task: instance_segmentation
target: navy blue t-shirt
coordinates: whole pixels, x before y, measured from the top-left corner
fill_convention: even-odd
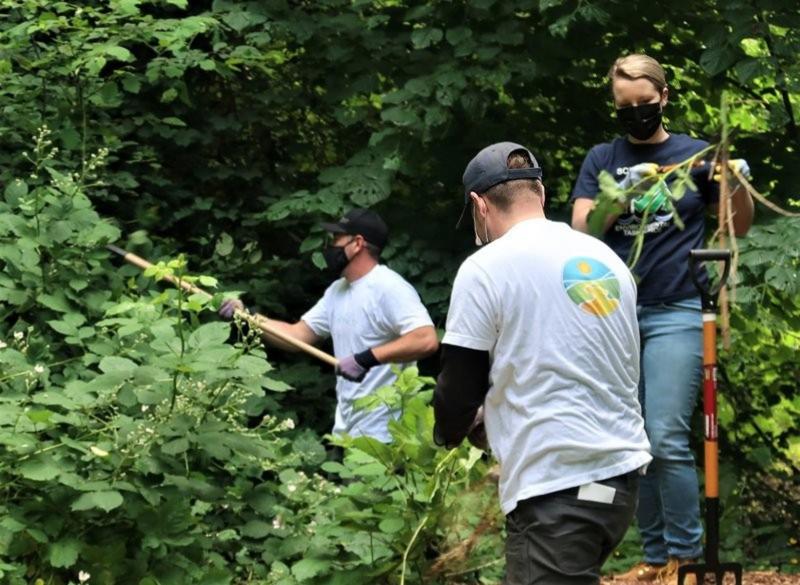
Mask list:
[[[707,172],[695,172],[691,177],[699,191],[686,189],[685,194],[674,205],[684,225],[683,231],[675,224],[671,209],[667,208],[649,214],[641,255],[633,270],[638,279],[638,303],[648,305],[671,302],[697,296],[697,291],[692,282],[688,265],[689,250],[703,247],[707,206],[718,203],[719,188],[717,183],[708,179]],[[579,198],[593,199],[600,193],[598,177],[601,170],[607,170],[618,182],[627,174],[629,167],[645,162],[650,162],[665,165],[681,163],[707,147],[709,143],[681,134],[671,134],[667,140],[658,144],[634,144],[625,138],[619,138],[593,147],[584,160],[572,194],[572,200]],[[623,260],[627,260],[642,220],[641,214],[626,213],[619,216],[604,235],[604,240]],[[672,175],[667,180],[667,189],[674,180]]]

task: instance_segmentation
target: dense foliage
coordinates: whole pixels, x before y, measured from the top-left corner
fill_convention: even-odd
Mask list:
[[[331,426],[333,376],[301,357],[263,350],[254,340],[215,321],[211,302],[168,289],[110,258],[103,245],[115,241],[149,258],[166,259],[151,276],[213,274],[225,291],[246,291],[246,300],[268,314],[297,317],[322,292],[320,221],[353,205],[375,206],[393,228],[386,261],[416,285],[438,325],[443,325],[452,276],[472,244],[468,233],[453,228],[461,211],[460,176],[468,157],[491,141],[508,138],[530,145],[544,168],[550,216],[567,218],[569,190],[587,148],[616,134],[603,76],[612,60],[626,51],[645,50],[669,66],[669,128],[717,139],[722,91],[728,96],[734,154],[749,160],[758,187],[783,207],[797,211],[800,86],[800,14],[793,2],[773,0],[620,3],[612,1],[490,0],[420,2],[409,0],[234,1],[142,0],[85,1],[0,0],[0,509],[0,570],[8,583],[66,583],[90,573],[90,583],[152,583],[495,582],[502,571],[498,515],[488,462],[466,447],[449,453],[430,446],[429,380],[409,372],[382,398],[406,404],[392,448],[361,440],[344,445],[344,461],[328,460],[321,437]],[[791,568],[798,564],[800,365],[800,224],[760,209],[756,228],[741,242],[731,351],[722,352],[723,541],[727,552],[751,563]],[[636,552],[633,533],[615,564]]]

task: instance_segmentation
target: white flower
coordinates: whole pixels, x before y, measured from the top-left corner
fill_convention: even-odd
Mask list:
[[[80,583],[84,583],[88,581],[91,577],[90,573],[83,571],[79,571],[78,578],[78,579]]]
[[[14,337],[16,340],[20,340],[24,337],[24,333],[21,331],[15,331],[14,333]]]
[[[286,489],[290,492],[292,492],[296,491],[297,487],[297,486],[293,484],[289,484]]]
[[[283,523],[281,518],[280,516],[276,516],[272,521],[272,525],[274,529],[280,529],[283,527]]]
[[[7,347],[7,344],[2,340],[0,340],[0,349],[3,349]]]
[[[43,365],[39,364],[38,364],[34,367],[34,371],[39,374],[41,374],[43,373],[45,369]]]
[[[294,419],[286,419],[284,422],[284,427],[289,430],[293,430],[295,428],[295,424],[293,420]]]
[[[105,457],[109,455],[110,454],[106,451],[94,445],[90,447],[90,451],[95,455],[99,457]]]
[[[149,405],[141,405],[141,412],[147,412],[149,409]]]

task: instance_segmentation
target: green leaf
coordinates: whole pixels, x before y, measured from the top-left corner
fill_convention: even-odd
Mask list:
[[[211,348],[217,346],[223,346],[224,350],[229,348],[224,346],[230,334],[230,325],[225,322],[220,321],[205,324],[196,329],[190,336],[188,342],[190,346],[198,349],[205,348]]]
[[[50,547],[48,559],[52,566],[58,568],[67,568],[72,566],[76,563],[82,547],[82,542],[74,538],[66,538],[53,543]]]
[[[428,47],[441,41],[444,35],[442,29],[425,27],[416,29],[412,32],[411,38],[412,44],[416,49],[423,49]]]
[[[104,52],[118,60],[126,62],[133,61],[134,57],[130,51],[124,47],[114,45],[116,46],[107,46]]]
[[[737,52],[727,45],[711,47],[703,52],[700,57],[700,64],[710,76],[714,76],[725,71],[735,63],[737,58]]]
[[[300,582],[306,581],[331,569],[331,563],[329,560],[317,558],[305,558],[292,565],[291,571],[293,576]]]
[[[189,449],[189,442],[187,438],[182,437],[169,442],[164,444],[161,448],[162,452],[168,455],[177,455],[183,453]]]
[[[57,477],[61,470],[51,459],[43,456],[38,456],[23,463],[19,469],[19,474],[28,479],[35,481],[49,481]]]
[[[57,312],[66,313],[72,310],[62,291],[54,294],[42,294],[37,297],[37,301],[44,306]]]
[[[175,100],[178,96],[178,91],[174,88],[169,88],[163,92],[161,98],[161,102],[166,103],[170,103]],[[185,125],[181,120],[181,123],[176,125],[185,126]],[[171,119],[178,120],[177,118],[169,118]],[[164,121],[167,122],[166,118]]]
[[[231,236],[227,232],[222,232],[220,235],[215,247],[215,253],[219,256],[224,257],[229,255],[233,251],[234,247],[234,242]]]
[[[114,373],[122,374],[127,376],[133,374],[137,367],[135,363],[129,359],[117,356],[106,356],[100,361],[99,368],[102,372],[107,374]]]
[[[241,529],[241,534],[248,537],[256,539],[262,539],[272,533],[273,529],[270,523],[259,520],[251,520],[244,525]]]
[[[123,501],[122,495],[116,490],[98,491],[82,494],[71,506],[71,510],[76,511],[83,511],[98,508],[108,512],[122,505]]]
[[[379,529],[383,532],[388,534],[392,534],[396,533],[400,531],[406,526],[406,522],[402,518],[392,517],[384,518],[379,524]]]
[[[12,206],[16,206],[18,203],[20,198],[25,197],[28,193],[28,187],[26,183],[20,179],[16,179],[9,182],[6,187],[4,193],[6,201]]]
[[[162,119],[162,122],[168,125],[180,127],[185,127],[187,126],[185,122],[179,118],[170,116],[171,117],[166,117]]]
[[[177,8],[186,9],[188,5],[188,0],[166,0],[167,3],[179,7]]]
[[[141,4],[142,0],[116,0],[114,3],[114,8],[127,15],[135,15],[139,13],[139,4]]]

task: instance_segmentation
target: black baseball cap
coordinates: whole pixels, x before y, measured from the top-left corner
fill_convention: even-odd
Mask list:
[[[388,240],[388,227],[378,213],[369,209],[357,208],[349,211],[340,219],[336,223],[330,222],[322,223],[322,227],[327,231],[336,234],[345,233],[343,234],[360,235],[368,242],[382,249],[384,248]]]
[[[481,150],[468,164],[463,175],[465,202],[469,202],[469,192],[484,193],[495,185],[512,180],[523,179],[542,179],[542,171],[532,153],[525,147],[519,144],[511,142],[499,142],[491,145]],[[508,159],[511,154],[520,151],[527,155],[534,167],[508,169]]]

